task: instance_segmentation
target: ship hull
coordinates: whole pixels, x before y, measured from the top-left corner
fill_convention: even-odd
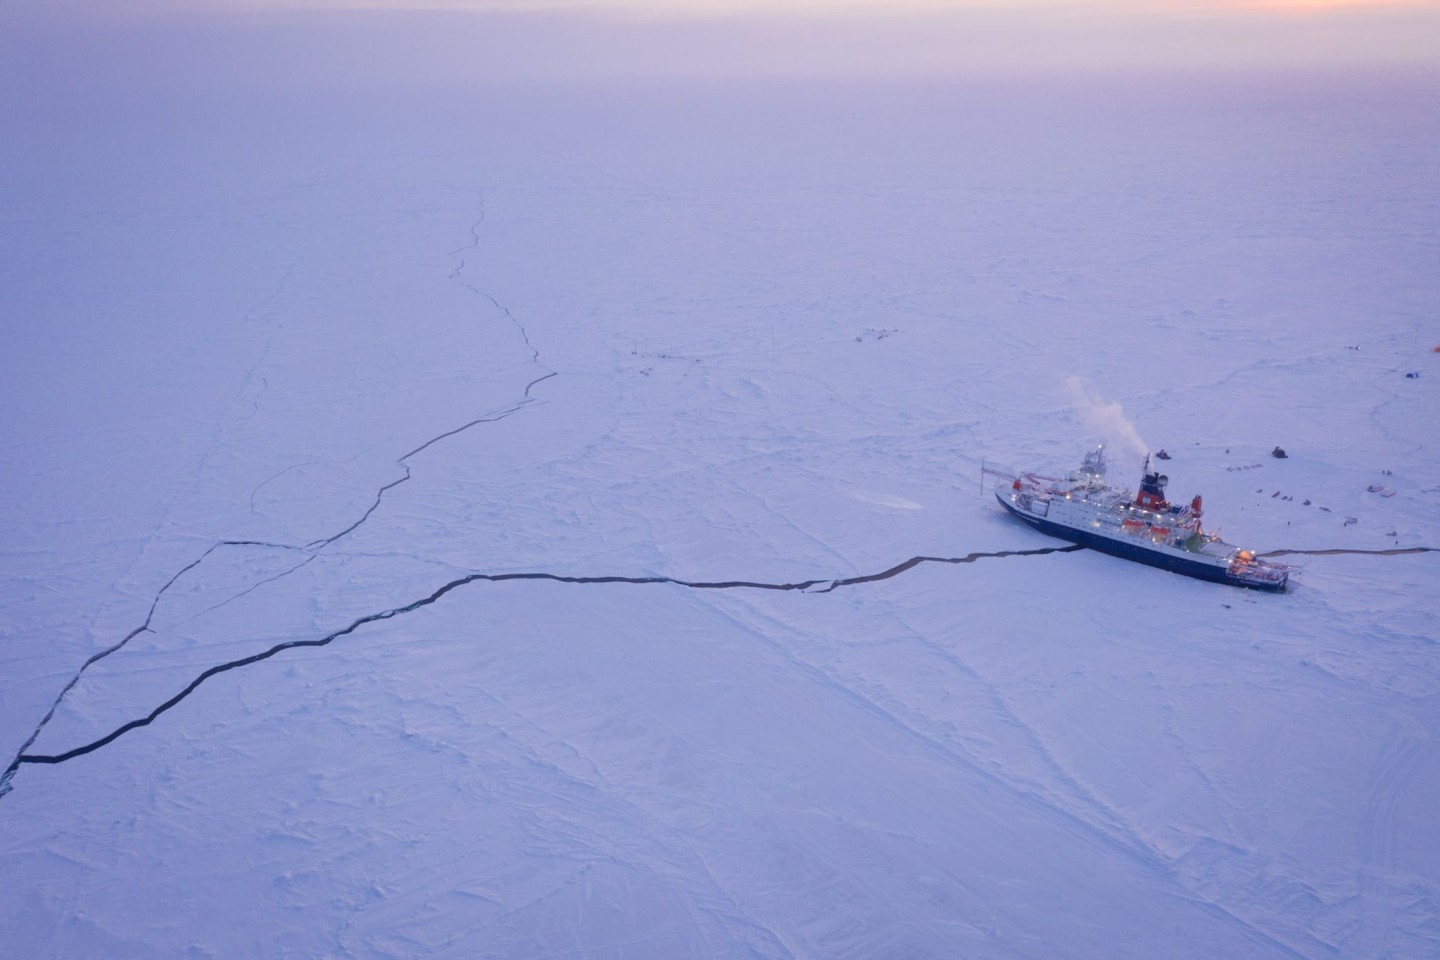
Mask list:
[[[1008,512],[1046,535],[1076,543],[1101,552],[1197,579],[1267,592],[1285,592],[1287,580],[1260,582],[1248,580],[1230,574],[1226,568],[1112,539],[1032,515],[1016,508],[1000,491],[996,491],[996,498]]]

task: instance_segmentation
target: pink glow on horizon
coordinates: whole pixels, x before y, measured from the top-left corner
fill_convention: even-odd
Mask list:
[[[1337,11],[1440,10],[1440,0],[926,0],[220,0],[212,6],[219,8],[263,10],[417,10],[525,13],[581,13],[634,15],[659,19],[684,19],[692,17],[765,16],[900,16],[977,13],[1015,17],[1067,13],[1149,17],[1182,14],[1189,16],[1229,15],[1238,11],[1311,13]],[[154,0],[152,6],[183,8],[172,0]]]
[[[202,6],[187,0],[52,0],[51,4],[18,8],[70,30],[125,21],[146,30],[148,20],[188,30],[249,31],[295,46],[313,39],[315,59],[359,57],[393,70],[396,77],[444,76],[447,82],[479,81],[490,74],[540,79],[730,77],[894,78],[1067,73],[1281,71],[1296,69],[1412,68],[1433,72],[1440,64],[1440,0],[353,0],[214,0]]]

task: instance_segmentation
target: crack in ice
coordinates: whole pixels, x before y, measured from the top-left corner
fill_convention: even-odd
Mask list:
[[[1299,556],[1328,556],[1353,555],[1392,556],[1440,552],[1440,548],[1423,546],[1411,547],[1376,549],[1342,548],[1322,549],[1279,549],[1257,554],[1261,557]]]
[[[98,750],[132,730],[147,726],[191,695],[211,677],[272,658],[286,650],[324,646],[371,623],[383,621],[427,607],[454,590],[476,582],[545,581],[582,585],[615,584],[640,585],[670,585],[699,590],[753,589],[779,591],[807,591],[823,584],[825,588],[817,593],[828,593],[840,587],[859,585],[889,579],[925,563],[967,564],[982,559],[1067,553],[1086,549],[1078,544],[1061,547],[977,552],[954,558],[917,556],[875,574],[839,579],[817,579],[784,583],[738,580],[716,581],[688,581],[670,577],[594,576],[574,576],[540,572],[468,575],[445,583],[430,594],[408,604],[358,618],[345,627],[320,638],[282,642],[262,652],[216,665],[204,670],[182,690],[153,709],[148,715],[128,722],[98,740],[56,755],[29,754],[24,752],[38,736],[67,691],[77,683],[84,667],[70,682],[0,780],[6,793],[14,774],[22,764],[59,764]],[[118,649],[136,635],[149,628],[147,624],[135,630],[119,644],[90,658],[85,667]]]
[[[531,391],[539,384],[557,375],[557,371],[550,371],[526,384],[520,400],[433,437],[398,458],[396,462],[405,471],[403,476],[380,487],[372,503],[358,519],[334,535],[315,540],[301,546],[248,540],[226,540],[213,543],[197,558],[177,571],[154,595],[144,622],[114,644],[97,652],[84,661],[61,690],[39,722],[20,747],[14,760],[0,775],[0,798],[11,790],[14,775],[27,756],[25,752],[40,736],[65,698],[94,664],[121,650],[138,635],[149,631],[159,602],[175,583],[221,548],[259,546],[281,550],[309,552],[310,558],[278,576],[257,584],[211,608],[222,606],[263,585],[289,575],[307,564],[318,551],[347,536],[366,522],[380,506],[386,492],[411,479],[412,473],[408,460],[435,444],[484,423],[498,422],[537,402]],[[470,228],[472,243],[450,253],[460,261],[448,279],[487,300],[515,326],[531,355],[531,363],[540,364],[540,354],[531,342],[525,328],[508,308],[499,303],[493,295],[461,279],[467,261],[458,255],[479,246],[479,225],[485,221],[485,200],[483,192],[480,196],[480,215]],[[297,466],[293,465],[264,481],[251,492],[250,505],[253,512],[255,496],[260,488]],[[294,268],[292,264],[276,291],[267,299],[274,299],[289,280]],[[262,393],[269,383],[262,378]]]

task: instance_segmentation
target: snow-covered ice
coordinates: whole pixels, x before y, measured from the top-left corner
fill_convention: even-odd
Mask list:
[[[0,735],[5,763],[24,752],[0,804],[0,944],[13,956],[712,957],[1425,957],[1440,951],[1440,682],[1436,553],[1299,555],[1303,585],[1285,596],[1257,596],[1082,551],[924,562],[886,579],[848,584],[918,556],[945,559],[1061,546],[1007,519],[979,485],[980,464],[1067,470],[1099,435],[1076,396],[1119,404],[1145,442],[1169,450],[1172,495],[1199,493],[1226,539],[1263,550],[1378,551],[1439,546],[1440,140],[1433,80],[1336,78],[1270,85],[1193,81],[1139,91],[1121,83],[551,89],[367,103],[361,116],[301,105],[180,104],[155,116],[76,106],[79,119],[6,140],[0,258],[6,289],[0,568]],[[211,668],[327,636],[209,678],[149,724],[54,764],[154,711]]]

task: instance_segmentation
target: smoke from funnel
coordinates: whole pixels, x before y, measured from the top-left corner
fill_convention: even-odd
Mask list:
[[[1125,416],[1121,404],[1104,402],[1091,394],[1087,386],[1080,378],[1072,376],[1066,380],[1066,388],[1081,419],[1086,425],[1111,441],[1116,446],[1141,458],[1148,454],[1150,448],[1139,435],[1135,427]]]

